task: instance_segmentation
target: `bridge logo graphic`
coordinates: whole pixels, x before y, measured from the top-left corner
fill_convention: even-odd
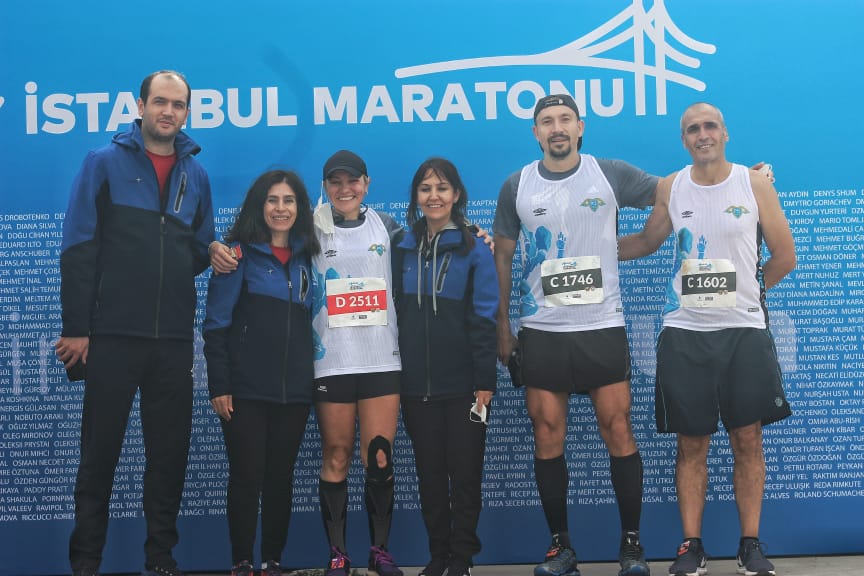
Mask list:
[[[675,41],[684,48],[703,54],[714,54],[716,46],[695,40],[682,32],[672,20],[666,9],[664,0],[655,0],[648,11],[644,6],[645,0],[633,0],[632,4],[603,24],[574,41],[548,51],[536,54],[481,57],[432,63],[399,68],[395,72],[396,78],[406,78],[452,71],[511,66],[566,66],[596,68],[631,72],[634,76],[636,115],[646,115],[646,81],[653,76],[656,93],[656,115],[667,114],[666,99],[667,83],[671,82],[702,92],[706,87],[705,83],[683,72],[668,68],[671,63],[696,70],[702,62],[696,57],[685,54],[674,45],[667,42],[667,38]],[[603,56],[622,45],[632,45],[632,60],[623,60]],[[645,58],[650,55],[653,46],[653,58]]]

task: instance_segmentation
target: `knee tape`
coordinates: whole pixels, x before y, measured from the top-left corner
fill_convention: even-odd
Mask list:
[[[366,476],[369,480],[378,483],[384,483],[393,477],[392,449],[391,444],[385,437],[379,435],[372,439],[368,447]],[[379,450],[385,454],[386,463],[383,468],[378,466],[377,455]]]

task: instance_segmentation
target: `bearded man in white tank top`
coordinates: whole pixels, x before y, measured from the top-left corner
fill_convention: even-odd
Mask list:
[[[630,357],[618,279],[617,218],[620,206],[646,207],[652,204],[658,179],[623,161],[599,159],[579,152],[585,127],[572,96],[564,94],[542,97],[535,105],[533,131],[544,156],[515,173],[502,186],[495,215],[495,260],[499,280],[498,345],[500,359],[506,366],[516,345],[522,354],[521,377],[526,387],[526,405],[533,427],[535,446],[534,474],[552,542],[543,561],[535,567],[534,576],[579,576],[577,557],[569,537],[567,499],[569,478],[564,447],[570,394],[590,395],[600,434],[610,455],[610,474],[621,518],[620,576],[648,576],[650,572],[639,537],[643,485],[642,462],[630,423]],[[509,313],[513,258],[517,243],[521,244],[520,325],[518,344],[512,334]]]

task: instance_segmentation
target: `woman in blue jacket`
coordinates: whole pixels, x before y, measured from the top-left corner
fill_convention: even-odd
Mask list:
[[[403,421],[413,444],[422,513],[428,536],[431,560],[420,576],[461,576],[469,574],[473,556],[481,549],[476,531],[482,504],[481,487],[486,429],[486,416],[496,385],[496,313],[498,305],[498,282],[492,253],[485,244],[476,241],[466,218],[467,193],[454,164],[443,158],[431,158],[420,165],[413,179],[407,218],[411,230],[398,246],[394,290],[397,300],[400,350],[402,361],[401,405]]]
[[[234,223],[226,238],[239,265],[236,273],[211,276],[203,334],[211,402],[221,421],[229,463],[227,512],[232,549],[232,576],[253,576],[253,553],[260,497],[262,532],[261,544],[262,576],[280,576],[280,562],[287,537],[291,511],[294,466],[303,437],[313,395],[313,356],[311,332],[311,294],[310,258],[321,250],[314,234],[310,200],[302,180],[293,172],[276,170],[263,173],[251,186]]]

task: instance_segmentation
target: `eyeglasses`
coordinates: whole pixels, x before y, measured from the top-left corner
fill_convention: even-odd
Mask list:
[[[469,419],[471,422],[487,424],[487,419],[488,413],[486,405],[483,404],[476,400],[472,405],[469,411]]]

